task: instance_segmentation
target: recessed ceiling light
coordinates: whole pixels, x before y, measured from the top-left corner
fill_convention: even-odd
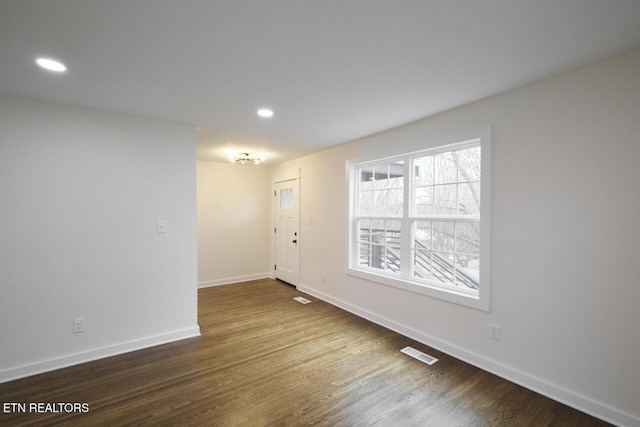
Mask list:
[[[62,72],[66,71],[66,66],[60,62],[58,61],[47,58],[39,58],[35,61],[39,66],[48,70],[58,72]]]
[[[274,114],[273,110],[264,108],[258,110],[257,113],[260,117],[268,118],[273,116]]]

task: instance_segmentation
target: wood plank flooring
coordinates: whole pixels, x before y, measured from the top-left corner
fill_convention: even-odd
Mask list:
[[[223,426],[368,426],[603,426],[608,424],[497,377],[295,290],[292,286],[271,280],[260,280],[245,283],[201,289],[199,293],[199,320],[202,336],[35,376],[0,385],[0,405],[9,402],[87,402],[88,413],[4,413],[0,406],[0,426],[142,426],[146,425]],[[408,344],[441,360],[430,367],[399,352]],[[291,298],[302,295],[313,301],[304,306]]]

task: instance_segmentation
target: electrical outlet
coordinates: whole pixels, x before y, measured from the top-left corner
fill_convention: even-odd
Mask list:
[[[500,341],[501,337],[501,333],[500,326],[495,324],[490,324],[489,338],[498,341]]]
[[[326,279],[326,275],[325,273],[321,273],[320,278],[321,283],[324,283]]]
[[[157,221],[157,233],[167,233],[167,221],[162,220],[158,220],[160,221]]]
[[[73,320],[73,332],[74,334],[86,332],[86,318],[77,318]]]

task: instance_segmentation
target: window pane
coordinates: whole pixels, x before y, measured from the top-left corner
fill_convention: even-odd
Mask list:
[[[373,166],[374,170],[373,181],[375,189],[384,189],[388,188],[388,175],[389,163],[380,163],[382,164],[377,164]]]
[[[414,159],[414,168],[415,176],[414,183],[416,186],[423,185],[434,185],[434,156],[426,156]]]
[[[383,269],[385,263],[384,256],[384,246],[380,245],[372,244],[371,247],[371,252],[370,267],[378,269]]]
[[[454,271],[453,254],[450,253],[434,252],[432,254],[432,272],[433,278],[442,283],[449,285],[453,285],[454,281]]]
[[[401,189],[392,189],[388,191],[388,205],[386,214],[397,216],[403,216],[403,203],[404,191]]]
[[[371,236],[370,229],[371,221],[367,219],[360,219],[356,222],[358,223],[357,228],[358,226],[358,240],[362,242],[370,242],[371,240]]]
[[[414,224],[414,249],[431,249],[432,232],[431,231],[431,221],[416,221]]]
[[[432,241],[433,249],[439,251],[454,252],[454,223],[450,221],[449,222],[433,221],[433,230]]]
[[[385,223],[386,228],[385,239],[385,264],[383,269],[392,272],[399,273],[401,262],[400,256],[401,236],[401,221],[397,220],[387,220]]]
[[[363,215],[371,215],[373,212],[373,191],[361,191],[358,196],[358,214]]]
[[[385,227],[385,220],[371,220],[371,223],[372,231],[377,232],[379,233],[384,231]]]
[[[281,189],[280,192],[280,209],[293,209],[293,191],[292,187],[287,189]]]
[[[467,255],[458,255],[456,258],[456,285],[459,286],[471,289],[479,289],[479,256]]]
[[[396,248],[400,248],[401,240],[401,221],[390,220],[386,222],[386,239],[385,244],[392,247]]]
[[[402,161],[397,161],[390,163],[389,168],[389,174],[390,172],[389,181],[389,188],[404,188],[404,161],[400,160]]]
[[[367,244],[359,243],[358,246],[358,264],[362,266],[366,266],[370,267],[371,265],[371,245]]]
[[[434,213],[434,205],[433,201],[434,193],[434,189],[433,185],[428,187],[419,187],[415,188],[415,215],[430,215]]]
[[[457,184],[451,184],[449,185],[439,185],[435,186],[435,213],[438,214],[452,215],[457,213]]]
[[[358,169],[359,176],[358,187],[358,200],[357,215],[399,216],[403,215],[404,209],[404,177],[404,160],[387,162],[363,166]]]
[[[386,215],[388,210],[388,190],[376,190],[372,192],[373,202],[373,215]]]
[[[456,240],[456,246],[455,250],[457,254],[470,254],[479,255],[480,237],[480,230],[479,223],[475,222],[458,222],[455,224]]]
[[[422,278],[430,278],[432,274],[431,263],[431,251],[419,250],[415,250],[414,254],[413,277]]]
[[[386,247],[385,250],[385,262],[383,266],[383,270],[384,270],[396,273],[400,273],[400,248]]]
[[[365,266],[395,273],[400,273],[401,258],[401,220],[361,220],[357,221],[360,228],[359,259],[359,265]],[[366,228],[369,224],[372,228]]]
[[[458,151],[458,182],[473,181],[479,181],[481,176],[481,149],[479,146]]]
[[[371,190],[373,186],[373,166],[364,166],[359,168],[360,171],[359,176],[359,181],[360,189]]]
[[[456,152],[448,152],[435,155],[435,183],[440,184],[453,183],[457,182],[457,177]]]
[[[380,245],[384,244],[385,236],[385,220],[371,220],[371,242],[376,245]],[[382,259],[381,246],[374,246],[372,249],[372,259],[373,259],[371,267],[381,268],[382,264]]]
[[[459,214],[464,215],[480,215],[480,183],[478,182],[459,183],[458,190],[458,200]]]

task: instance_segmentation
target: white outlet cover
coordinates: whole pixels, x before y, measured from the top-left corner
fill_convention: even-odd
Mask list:
[[[157,221],[157,233],[167,233],[167,222],[163,220],[159,220],[161,221]]]
[[[500,325],[490,324],[489,337],[490,338],[494,340],[498,341],[502,338],[501,337]]]
[[[77,318],[73,320],[73,332],[76,333],[81,333],[86,332],[86,319],[84,318]]]

